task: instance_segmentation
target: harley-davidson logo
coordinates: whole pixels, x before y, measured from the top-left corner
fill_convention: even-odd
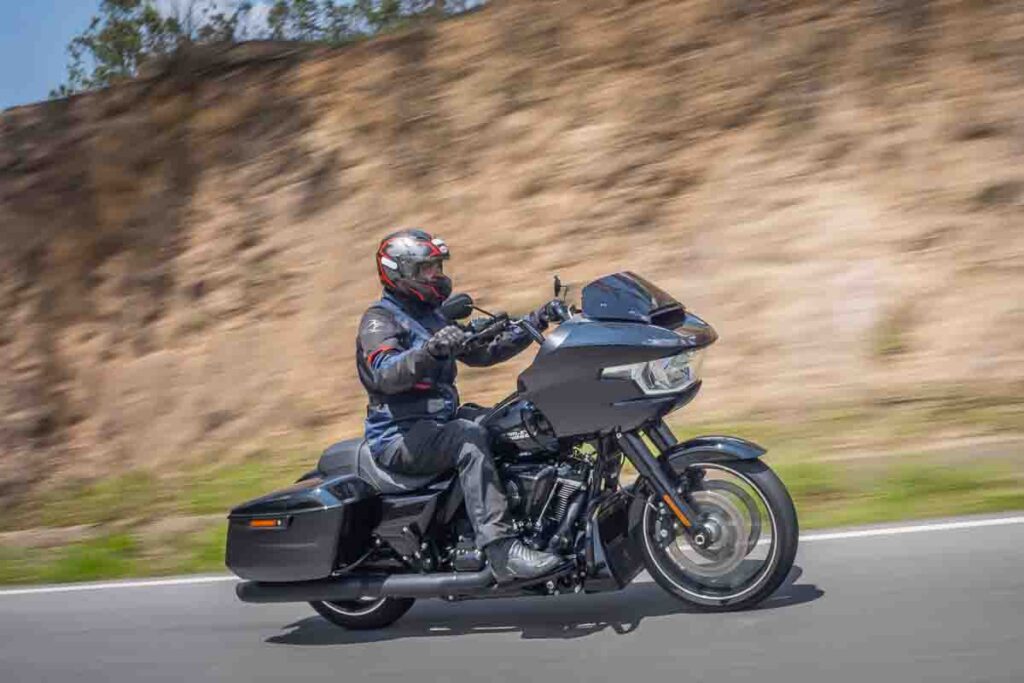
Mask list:
[[[529,434],[526,430],[520,429],[516,430],[512,430],[505,433],[506,437],[511,440],[523,440],[531,438]]]

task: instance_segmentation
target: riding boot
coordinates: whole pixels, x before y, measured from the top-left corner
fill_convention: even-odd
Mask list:
[[[555,570],[565,560],[557,555],[532,549],[516,538],[503,538],[487,545],[484,550],[492,571],[499,583],[505,583],[516,580],[526,580],[541,577]]]

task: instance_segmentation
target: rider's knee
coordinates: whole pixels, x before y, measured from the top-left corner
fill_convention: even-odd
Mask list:
[[[488,433],[486,429],[474,421],[462,419],[457,419],[448,424],[454,429],[457,429],[459,435],[463,441],[470,442],[480,446],[486,446],[488,442]]]

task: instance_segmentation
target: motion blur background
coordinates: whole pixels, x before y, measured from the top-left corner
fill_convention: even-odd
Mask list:
[[[484,307],[521,311],[550,298],[552,274],[578,287],[609,271],[635,270],[673,294],[718,329],[701,398],[673,419],[676,433],[727,432],[761,441],[796,498],[805,527],[1024,507],[1024,4],[1014,0],[764,0],[497,0],[487,3],[360,3],[399,8],[393,22],[351,17],[341,33],[288,14],[258,2],[229,35],[160,47],[112,86],[64,97],[2,111],[0,124],[0,582],[58,580],[220,568],[226,508],[295,478],[329,442],[359,434],[365,402],[353,365],[355,325],[379,290],[371,255],[382,234],[401,226],[423,226],[449,241],[456,289],[471,292]],[[530,352],[498,369],[463,372],[463,399],[486,403],[507,395]]]

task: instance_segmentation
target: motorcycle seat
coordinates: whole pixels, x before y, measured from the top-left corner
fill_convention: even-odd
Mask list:
[[[317,470],[324,476],[335,476],[347,474],[354,474],[383,494],[391,494],[406,493],[424,488],[445,475],[403,475],[388,471],[377,465],[365,440],[358,438],[343,441],[333,444],[324,451],[317,465]]]

